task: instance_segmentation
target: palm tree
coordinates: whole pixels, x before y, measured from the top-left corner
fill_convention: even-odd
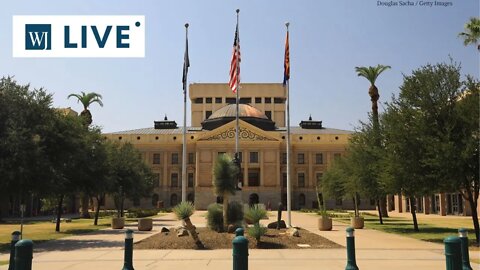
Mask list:
[[[77,98],[77,101],[82,103],[83,107],[84,105],[84,109],[80,114],[80,115],[84,120],[87,127],[92,123],[92,115],[88,108],[91,104],[96,102],[97,103],[102,107],[103,107],[102,99],[101,95],[94,92],[86,93],[82,91],[81,94],[70,94],[67,98],[73,97]]]
[[[213,169],[213,174],[214,176],[213,181],[214,191],[217,196],[223,196],[223,220],[224,228],[228,227],[227,221],[228,195],[234,195],[236,190],[235,181],[238,169],[238,168],[233,161],[228,155],[223,154],[218,156]]]
[[[458,34],[458,36],[464,39],[464,45],[467,46],[471,44],[477,45],[477,48],[480,52],[480,46],[479,42],[480,36],[480,18],[475,17],[471,17],[469,22],[466,23],[464,27],[465,31]]]
[[[378,107],[379,94],[378,89],[375,84],[376,80],[380,74],[386,70],[392,67],[379,64],[375,67],[370,66],[368,67],[355,67],[358,76],[366,78],[371,84],[368,93],[371,99],[372,107],[372,119],[374,132],[376,135],[376,143],[379,148],[380,145]],[[377,202],[379,210],[379,215],[380,221],[382,224],[382,216],[388,217],[388,215],[385,198],[378,200]]]
[[[90,126],[92,122],[92,115],[88,108],[91,104],[96,102],[103,108],[102,96],[94,92],[86,93],[82,91],[81,94],[70,94],[67,98],[73,97],[77,98],[77,102],[81,102],[84,107],[84,109],[80,114],[84,122],[86,129]],[[82,197],[81,202],[82,206],[81,207],[81,214],[84,219],[89,217],[88,209],[89,201],[89,197],[86,193]]]

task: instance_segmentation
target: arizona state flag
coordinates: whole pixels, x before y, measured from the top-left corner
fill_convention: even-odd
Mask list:
[[[290,77],[290,68],[289,49],[289,33],[287,29],[286,41],[285,43],[285,47],[284,66],[284,74],[283,85],[287,85],[286,84]]]

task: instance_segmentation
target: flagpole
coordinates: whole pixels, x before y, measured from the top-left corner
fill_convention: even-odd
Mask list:
[[[287,99],[286,103],[287,123],[287,134],[286,138],[287,142],[287,147],[286,151],[287,159],[287,223],[288,227],[292,227],[291,222],[291,187],[290,166],[291,168],[290,161],[290,113],[289,106],[290,108],[289,89],[289,77],[287,81],[286,79],[286,89]],[[289,22],[286,22],[287,36],[289,32]]]
[[[236,123],[235,142],[235,158],[239,159],[239,109],[239,93],[240,87],[239,70],[238,66],[241,64],[239,62],[236,71],[236,78],[237,82],[236,93]],[[239,18],[239,14],[240,10],[236,8],[237,18],[237,27],[238,29]],[[236,53],[238,59],[238,52],[239,54],[238,50]],[[236,34],[239,35],[239,33]]]
[[[184,82],[184,92],[183,90],[184,95],[183,126],[183,134],[182,161],[182,202],[185,202],[187,198],[186,197],[187,182],[186,169],[186,161],[187,157],[186,148],[186,106],[187,100],[186,96],[188,87],[187,78],[187,74],[188,73],[184,72],[184,77],[185,75]],[[186,42],[188,42],[188,30],[189,24],[187,23],[185,24]],[[188,43],[186,43],[186,54],[188,54]],[[183,67],[187,69],[189,68],[187,67]],[[186,63],[183,64],[186,65]]]

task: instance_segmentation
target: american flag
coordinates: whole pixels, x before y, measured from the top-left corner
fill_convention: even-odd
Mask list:
[[[237,90],[239,85],[240,79],[240,64],[241,60],[240,49],[240,44],[239,37],[238,24],[237,22],[235,36],[233,46],[233,52],[231,61],[230,72],[230,78],[229,85],[233,92],[235,94]]]

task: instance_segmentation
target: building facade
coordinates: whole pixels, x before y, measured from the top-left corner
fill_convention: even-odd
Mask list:
[[[275,209],[280,201],[286,206],[286,130],[285,126],[286,98],[285,88],[279,83],[245,84],[241,87],[239,111],[240,120],[239,145],[242,188],[232,199],[250,203],[262,203]],[[187,127],[187,198],[195,203],[196,209],[206,209],[209,204],[217,202],[219,198],[214,195],[212,185],[212,167],[218,155],[227,154],[233,156],[235,149],[235,96],[226,84],[190,84],[189,95],[191,106],[191,127]],[[106,138],[113,141],[132,143],[141,153],[144,160],[151,166],[156,178],[154,192],[151,197],[137,202],[127,202],[127,207],[171,207],[181,201],[182,151],[183,129],[176,122],[165,119],[161,121],[155,121],[154,127],[105,134]],[[315,121],[310,118],[291,128],[291,164],[292,208],[296,209],[318,207],[316,184],[326,169],[337,158],[344,155],[351,131],[323,127],[321,121]],[[327,207],[341,209],[352,209],[352,202],[332,199],[327,201]],[[374,205],[369,201],[362,201],[361,208],[366,209],[374,209]],[[113,203],[107,201],[107,208],[113,207]]]

